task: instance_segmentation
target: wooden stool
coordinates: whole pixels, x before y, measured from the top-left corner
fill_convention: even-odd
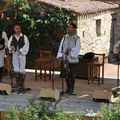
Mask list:
[[[89,84],[91,83],[89,82],[94,83],[94,81],[98,81],[98,85],[100,85],[101,82],[103,85],[104,81],[104,62],[105,54],[94,54],[97,55],[101,55],[102,57],[102,62],[100,63],[95,61],[90,63],[88,63],[88,84]],[[100,71],[102,75],[102,79],[100,79]]]

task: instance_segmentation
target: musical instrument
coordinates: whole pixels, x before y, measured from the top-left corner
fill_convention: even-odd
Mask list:
[[[62,61],[63,69],[65,73],[63,74],[67,75],[68,74],[70,70],[69,67],[68,54],[65,54],[65,60]]]
[[[4,59],[5,63],[4,61],[4,67],[8,74],[11,72],[12,66],[12,57],[9,53],[7,49],[7,54]]]

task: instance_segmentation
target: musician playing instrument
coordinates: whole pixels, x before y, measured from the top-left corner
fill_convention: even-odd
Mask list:
[[[0,27],[0,83],[2,80],[2,76],[4,64],[5,50],[7,47],[8,42],[8,38],[6,33],[7,32],[3,31],[2,27]]]
[[[75,65],[75,64],[79,62],[78,57],[78,56],[80,52],[80,37],[76,34],[76,30],[77,28],[76,24],[72,23],[70,24],[69,24],[67,29],[68,33],[69,34],[67,34],[62,38],[58,52],[57,57],[60,61],[63,60],[66,64],[65,66],[67,70],[66,75],[66,87],[67,85],[66,93],[71,95],[74,91],[75,77],[74,69]]]

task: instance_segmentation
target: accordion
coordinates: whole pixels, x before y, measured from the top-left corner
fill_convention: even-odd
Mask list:
[[[0,38],[0,50],[4,49],[5,47],[5,40],[2,38]]]

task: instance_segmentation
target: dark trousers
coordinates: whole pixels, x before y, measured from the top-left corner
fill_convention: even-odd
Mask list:
[[[0,83],[2,81],[3,71],[3,67],[1,67],[0,70]]]
[[[76,64],[69,64],[68,67],[68,71],[66,73],[66,82],[67,88],[66,92],[72,94],[74,91],[75,77],[75,71],[74,73],[75,69],[74,71],[75,65]]]

